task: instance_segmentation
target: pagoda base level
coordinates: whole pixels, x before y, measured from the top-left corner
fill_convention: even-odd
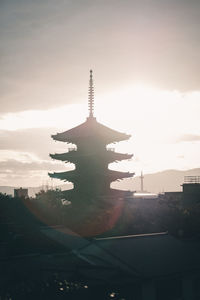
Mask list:
[[[110,189],[103,194],[101,195],[95,195],[85,194],[75,191],[75,189],[69,189],[71,190],[67,190],[63,191],[63,194],[66,199],[67,200],[72,202],[73,203],[78,202],[79,204],[81,200],[82,204],[90,202],[93,202],[94,198],[95,200],[99,200],[99,202],[103,201],[113,200],[111,201],[119,200],[123,200],[126,198],[131,196],[133,192],[121,190],[115,189]]]

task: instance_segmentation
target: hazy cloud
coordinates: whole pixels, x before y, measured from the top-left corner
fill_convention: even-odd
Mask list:
[[[148,0],[92,0],[61,0],[57,1],[49,0],[21,0],[11,1],[0,1],[0,32],[1,42],[0,49],[1,55],[0,88],[1,112],[18,111],[29,109],[43,109],[64,104],[83,101],[87,95],[88,71],[92,66],[95,70],[95,78],[98,83],[98,92],[113,90],[117,86],[140,81],[168,89],[191,90],[200,89],[199,79],[200,59],[200,37],[199,33],[200,13],[200,2],[195,0],[188,1],[170,0],[166,1]]]
[[[0,150],[7,150],[27,152],[33,153],[39,157],[37,158],[45,159],[45,160],[49,158],[49,153],[62,152],[67,151],[67,146],[61,143],[57,143],[51,139],[51,135],[57,131],[52,128],[34,128],[32,129],[28,129],[13,131],[0,130]]]
[[[200,141],[200,135],[188,134],[184,134],[186,135],[182,135],[178,140],[178,142],[191,142]]]
[[[57,170],[61,171],[66,170],[66,166],[60,163],[53,163],[49,161],[33,162],[21,162],[17,160],[11,159],[10,160],[4,161],[0,161],[0,172],[5,174],[7,173],[9,174],[14,172],[15,174],[18,173],[26,173],[36,171],[53,171],[51,170],[59,171]]]
[[[56,131],[52,128],[47,129],[45,128],[38,128],[36,129],[28,129],[13,131],[0,130],[0,154],[1,158],[0,165],[0,177],[1,185],[13,184],[22,185],[38,185],[42,184],[42,181],[47,181],[51,179],[48,176],[48,172],[61,171],[66,171],[73,168],[73,164],[67,164],[54,160],[49,157],[49,153],[62,152],[67,151],[67,147],[62,145],[62,143],[56,143],[51,139],[50,135]]]
[[[178,155],[177,158],[182,159],[186,158],[183,156],[185,155]]]
[[[58,171],[64,171],[69,170],[69,167],[66,165],[58,163],[53,163],[49,161],[33,162],[21,162],[17,160],[11,159],[9,160],[0,162],[0,178],[1,186],[4,185],[29,186],[37,186],[45,184],[50,181],[50,177],[48,176],[48,172]],[[57,180],[55,184],[61,184],[62,182]]]
[[[64,164],[50,161],[42,161],[24,162],[17,160],[13,159],[9,159],[5,161],[0,161],[0,179],[1,185],[8,185],[8,183],[11,185],[20,185],[28,186],[28,185],[32,186],[44,184],[44,182],[50,181],[50,177],[48,176],[48,172],[52,172],[56,171],[60,172],[69,170],[70,169],[69,165]],[[58,184],[63,183],[57,180]]]

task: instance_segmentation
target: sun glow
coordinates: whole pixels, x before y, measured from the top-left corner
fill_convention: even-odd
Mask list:
[[[114,91],[103,94],[99,94],[95,88],[95,99],[94,114],[98,121],[112,128],[133,135],[130,140],[109,146],[114,147],[116,151],[128,153],[134,153],[134,158],[129,162],[119,162],[117,168],[115,164],[110,165],[110,168],[136,172],[137,175],[142,170],[146,173],[172,168],[183,169],[198,167],[200,164],[199,159],[200,143],[198,140],[189,142],[180,140],[182,135],[200,135],[199,119],[200,103],[200,92],[182,93],[175,91],[160,90],[153,87],[140,84],[134,85],[129,85],[120,87]],[[4,115],[0,120],[0,128],[3,130],[21,130],[29,128],[52,128],[52,133],[64,131],[78,125],[84,121],[88,115],[87,98],[79,104],[66,105],[55,109],[51,109],[44,111],[26,111],[18,113]],[[57,151],[55,143],[55,152]]]

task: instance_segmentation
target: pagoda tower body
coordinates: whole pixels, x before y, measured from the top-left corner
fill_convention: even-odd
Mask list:
[[[75,169],[71,171],[56,173],[49,173],[49,177],[59,179],[73,183],[74,187],[73,189],[65,191],[65,195],[68,200],[72,202],[72,205],[80,203],[93,201],[95,199],[110,198],[114,200],[115,199],[124,197],[126,192],[110,188],[111,182],[125,178],[132,177],[135,173],[113,171],[108,168],[108,164],[114,162],[132,158],[133,154],[127,154],[117,153],[105,147],[109,144],[114,143],[129,139],[130,135],[113,130],[99,123],[94,116],[94,92],[92,70],[90,70],[89,91],[89,97],[88,101],[89,111],[89,115],[85,122],[76,127],[61,133],[51,136],[54,140],[76,145],[76,149],[69,149],[68,152],[60,154],[50,154],[51,158],[65,162],[69,162],[75,164]]]

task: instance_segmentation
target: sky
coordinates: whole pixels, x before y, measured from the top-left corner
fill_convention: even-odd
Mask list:
[[[0,142],[0,185],[29,186],[39,186],[50,182],[47,172],[70,170],[73,166],[50,160],[49,153],[64,152],[70,145],[53,141],[51,135],[71,128],[85,121],[87,114],[87,94],[90,68],[94,70],[95,96],[95,115],[98,121],[112,128],[132,135],[131,140],[110,146],[121,152],[134,153],[132,161],[109,165],[110,169],[135,172],[138,176],[143,169],[144,174],[170,169],[186,170],[200,167],[200,126],[199,122],[200,100],[200,84],[199,80],[200,58],[200,0],[194,0],[42,0],[0,0],[0,7]]]

